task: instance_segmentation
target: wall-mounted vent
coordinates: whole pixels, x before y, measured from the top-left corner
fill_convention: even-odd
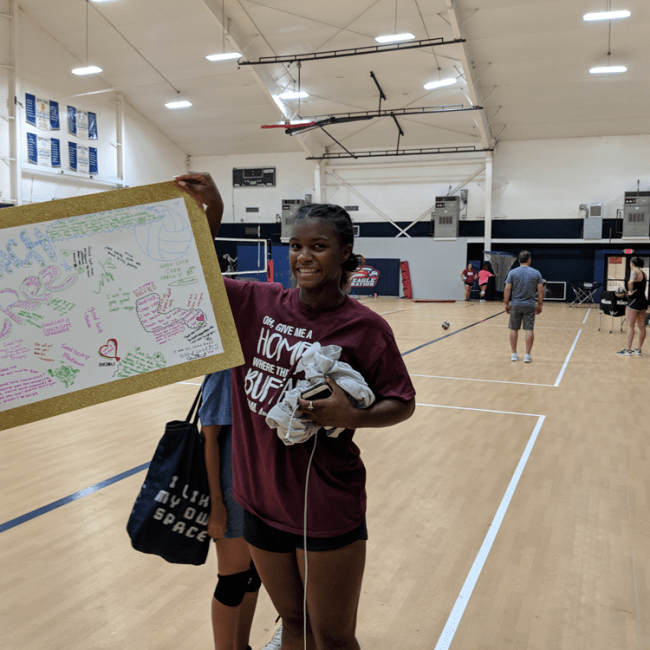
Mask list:
[[[359,211],[359,206],[357,205],[351,205],[347,206],[344,206],[344,208],[347,212],[358,211]]]
[[[259,213],[259,207],[246,207],[245,210],[246,213]]]

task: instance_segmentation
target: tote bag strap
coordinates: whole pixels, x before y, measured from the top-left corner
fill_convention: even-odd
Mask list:
[[[199,411],[201,407],[202,403],[202,385],[196,396],[186,419],[186,422],[191,422],[192,420],[196,426],[199,416]]]

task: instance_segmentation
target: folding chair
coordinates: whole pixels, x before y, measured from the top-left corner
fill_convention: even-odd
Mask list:
[[[575,283],[569,283],[575,294],[575,300],[570,304],[585,304],[594,303],[594,296],[596,292],[602,285],[602,283],[583,282],[581,286]]]

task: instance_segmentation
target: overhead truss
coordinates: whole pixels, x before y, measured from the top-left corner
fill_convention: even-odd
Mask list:
[[[401,116],[433,114],[440,114],[465,111],[482,110],[481,106],[474,106],[466,107],[461,104],[453,105],[425,107],[410,107],[398,109],[381,109],[373,111],[363,111],[311,116],[302,116],[310,121],[303,124],[288,125],[284,133],[291,135],[301,133],[325,126],[360,121],[365,121],[377,118],[390,117],[394,119]]]
[[[372,158],[401,156],[412,155],[437,155],[450,154],[481,153],[492,152],[494,149],[484,148],[478,148],[474,145],[469,145],[465,146],[433,147],[421,148],[365,151],[352,152],[347,150],[343,152],[327,152],[320,156],[308,157],[307,160],[319,160]]]
[[[464,38],[456,38],[452,40],[439,37],[435,38],[400,43],[379,45],[311,53],[261,57],[255,61],[239,61],[239,65],[248,66],[252,65],[283,64],[308,61],[316,61],[326,59],[338,58],[404,50],[457,44],[466,42]]]

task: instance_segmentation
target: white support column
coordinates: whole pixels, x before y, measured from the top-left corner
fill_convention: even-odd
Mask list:
[[[8,81],[8,108],[9,130],[9,158],[8,162],[10,171],[10,199],[16,206],[22,203],[21,139],[22,127],[21,116],[18,103],[20,99],[18,36],[18,0],[10,0],[10,19],[11,49],[10,47],[11,57]]]
[[[485,221],[484,246],[484,250],[491,250],[492,242],[492,197],[493,175],[493,157],[491,152],[489,152],[486,157],[485,176]]]
[[[323,161],[318,160],[314,162],[314,190],[313,203],[325,203],[327,202],[324,172],[324,165]]]
[[[121,93],[117,93],[116,120],[116,144],[117,166],[117,178],[124,183],[124,165],[125,153],[124,149],[125,145],[124,138],[124,95]]]

